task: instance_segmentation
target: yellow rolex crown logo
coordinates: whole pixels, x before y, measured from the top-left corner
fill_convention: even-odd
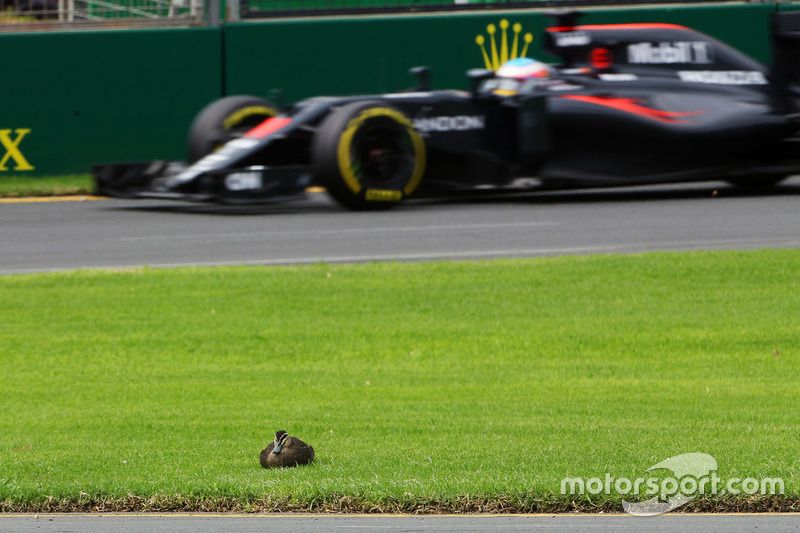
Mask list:
[[[512,28],[513,32],[513,39],[511,48],[509,49],[508,29],[510,25],[507,19],[503,19],[499,22],[500,34],[500,41],[499,52],[496,38],[497,28],[494,23],[487,26],[488,39],[482,34],[476,35],[476,42],[480,49],[487,69],[492,70],[496,70],[504,63],[509,60],[526,56],[530,44],[533,40],[533,35],[530,33],[524,33],[523,38],[524,44],[520,53],[518,53],[520,42],[520,37],[522,30],[522,25],[518,23],[513,24]],[[486,50],[487,39],[490,46],[490,51]]]

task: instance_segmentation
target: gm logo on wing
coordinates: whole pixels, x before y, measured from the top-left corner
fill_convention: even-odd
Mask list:
[[[5,153],[0,160],[0,171],[9,171],[8,164],[13,160],[14,166],[9,170],[20,171],[27,171],[34,170],[34,167],[28,162],[20,148],[21,141],[32,131],[28,128],[19,128],[14,130],[8,129],[0,129],[0,143],[5,151]]]

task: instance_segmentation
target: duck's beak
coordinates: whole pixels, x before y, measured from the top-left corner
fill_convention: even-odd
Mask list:
[[[280,452],[283,447],[283,442],[279,441],[277,442],[276,442],[274,447],[271,453],[276,454]]]

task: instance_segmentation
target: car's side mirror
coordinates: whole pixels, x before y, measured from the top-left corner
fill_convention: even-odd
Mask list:
[[[425,92],[429,91],[431,86],[430,81],[431,68],[428,66],[417,66],[410,69],[410,73],[415,76],[418,80],[418,85],[414,90]]]
[[[483,80],[491,79],[495,77],[495,72],[491,70],[485,69],[471,69],[467,71],[467,75],[470,81],[471,92],[473,97],[477,97],[480,84]]]

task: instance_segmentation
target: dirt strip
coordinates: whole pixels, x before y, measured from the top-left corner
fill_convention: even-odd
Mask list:
[[[287,497],[277,498],[268,497],[251,499],[171,496],[156,496],[146,497],[131,495],[124,498],[108,498],[82,495],[78,498],[49,498],[35,501],[0,500],[0,513],[128,512],[231,512],[244,513],[277,512],[338,513],[471,514],[510,514],[619,513],[623,511],[618,501],[560,500],[553,497],[537,498],[533,496],[505,497],[482,497],[465,495],[451,499],[423,498],[403,500],[373,500],[348,496],[341,497],[333,496],[323,499],[301,500]],[[757,513],[800,512],[800,496],[766,495],[710,498],[697,498],[672,513]]]

